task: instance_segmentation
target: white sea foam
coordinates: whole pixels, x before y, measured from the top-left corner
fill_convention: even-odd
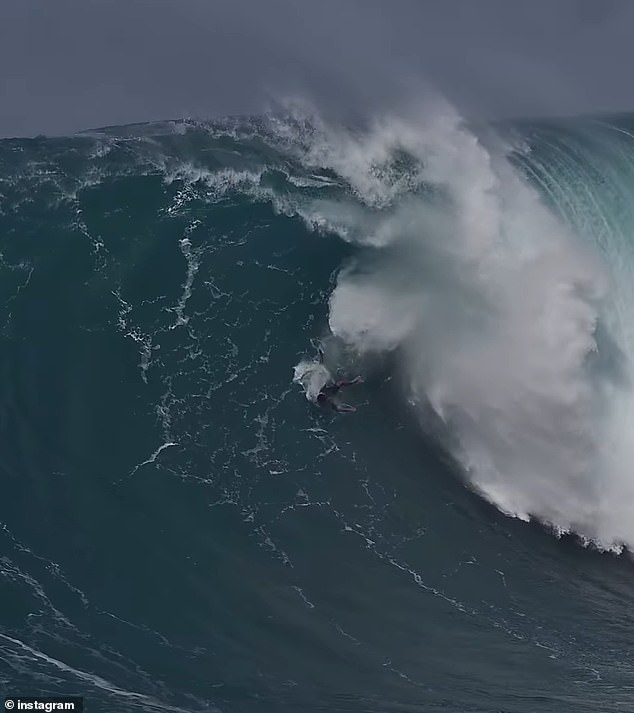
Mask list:
[[[294,382],[299,384],[304,388],[305,394],[307,399],[314,402],[322,388],[331,380],[331,375],[326,366],[316,361],[303,360],[294,367]]]

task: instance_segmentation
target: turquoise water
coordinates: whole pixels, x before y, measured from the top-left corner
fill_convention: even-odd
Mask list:
[[[442,122],[382,120],[364,127],[340,127],[297,113],[205,124],[175,122],[108,129],[70,137],[0,141],[0,682],[5,693],[84,694],[89,711],[307,711],[604,712],[634,709],[634,670],[630,647],[634,597],[627,425],[631,336],[632,119],[516,124],[477,136],[452,117]],[[345,395],[358,412],[343,417],[312,406],[292,379],[295,364],[314,355],[314,340],[322,340],[332,374],[366,377]]]

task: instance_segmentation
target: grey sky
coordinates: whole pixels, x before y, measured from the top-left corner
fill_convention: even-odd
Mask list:
[[[634,2],[623,0],[330,0],[0,0],[0,136],[64,132],[110,124],[186,116],[203,117],[260,110],[267,94],[306,93],[330,108],[363,109],[392,103],[403,95],[420,91],[419,82],[430,82],[468,114],[491,116],[567,114],[612,110],[634,110]]]

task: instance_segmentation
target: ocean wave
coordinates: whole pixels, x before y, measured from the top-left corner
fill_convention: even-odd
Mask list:
[[[171,193],[170,216],[187,215],[197,207],[240,198],[271,205],[278,214],[300,217],[311,231],[334,233],[357,248],[353,260],[342,267],[330,298],[329,324],[333,333],[361,355],[395,353],[406,385],[403,400],[418,404],[422,422],[429,406],[446,426],[446,445],[461,462],[467,482],[506,513],[525,519],[537,518],[559,532],[574,532],[603,548],[634,546],[634,485],[628,471],[634,447],[626,426],[634,412],[630,382],[634,343],[634,329],[629,326],[634,293],[628,286],[632,256],[627,223],[604,204],[611,193],[600,184],[629,185],[632,170],[618,141],[629,141],[627,132],[615,126],[596,128],[563,160],[562,151],[536,155],[540,135],[520,126],[477,133],[446,103],[414,114],[377,116],[359,126],[329,123],[311,106],[295,100],[276,114],[211,123],[187,122],[145,128],[138,138],[132,133],[81,138],[89,144],[77,174],[50,169],[27,156],[28,182],[55,187],[71,203],[95,186],[131,172],[159,176]],[[181,241],[191,280],[197,265],[189,243]],[[189,282],[177,310],[177,324],[187,323],[183,313]],[[561,145],[575,132],[565,126],[558,128]],[[612,162],[602,161],[601,151],[611,151]]]

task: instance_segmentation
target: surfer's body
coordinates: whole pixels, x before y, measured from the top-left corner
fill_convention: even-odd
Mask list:
[[[323,406],[328,406],[337,412],[352,412],[357,409],[347,404],[339,403],[336,399],[338,393],[342,388],[362,382],[362,377],[357,377],[352,380],[335,380],[325,364],[325,357],[323,349],[319,346],[317,359],[310,361],[302,361],[295,368],[294,382],[301,384],[305,392],[306,398],[313,403]]]
[[[355,408],[347,404],[341,404],[336,402],[334,398],[337,393],[344,387],[356,384],[362,381],[361,377],[357,377],[351,381],[341,380],[331,384],[325,385],[320,391],[317,396],[317,402],[321,405],[328,405],[334,410],[338,412],[352,412],[356,410]]]
[[[321,405],[328,405],[334,410],[338,412],[352,412],[357,409],[347,404],[341,404],[336,402],[334,398],[342,388],[362,382],[362,377],[357,377],[352,380],[341,380],[331,383],[327,383],[322,387],[317,395],[316,401]],[[324,359],[324,352],[320,345],[318,349],[319,359],[319,363],[323,365]]]

